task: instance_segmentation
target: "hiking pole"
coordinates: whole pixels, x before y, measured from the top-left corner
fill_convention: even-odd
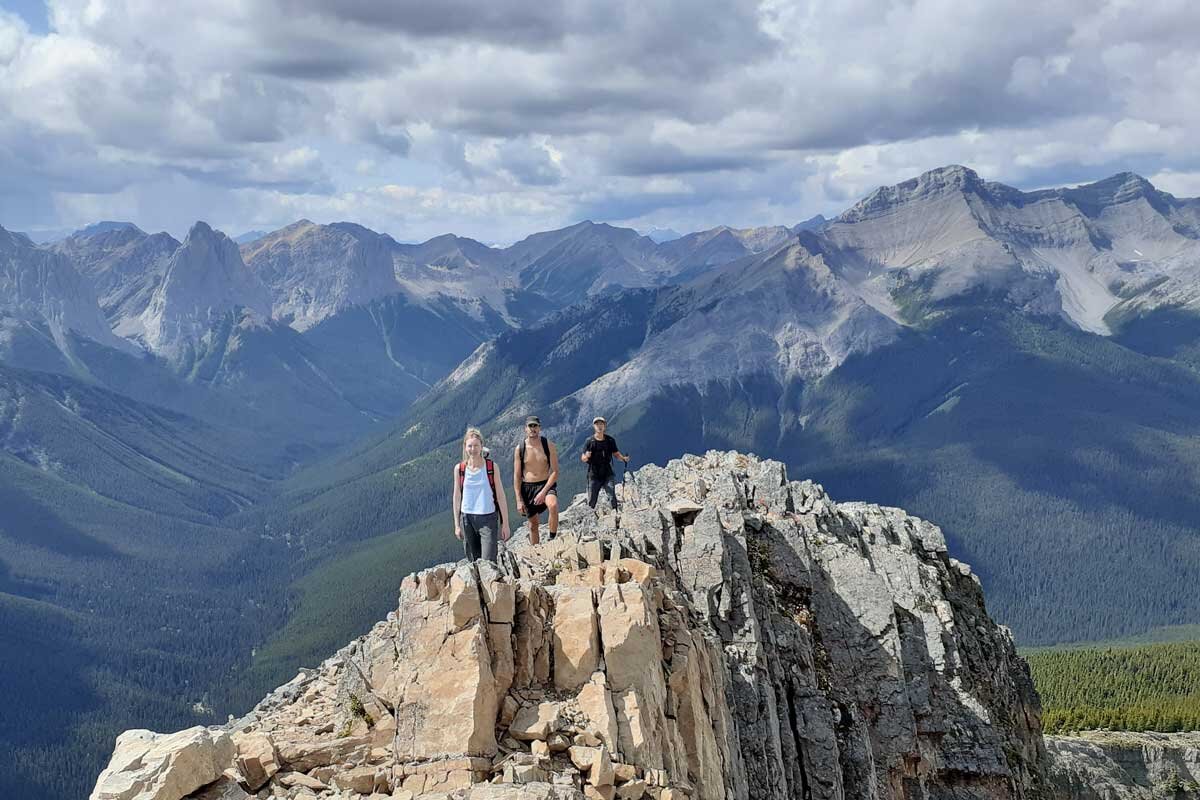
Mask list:
[[[623,461],[623,468],[621,486],[621,500],[618,504],[618,513],[620,513],[620,504],[625,501],[626,485],[626,478],[629,472],[629,460]]]

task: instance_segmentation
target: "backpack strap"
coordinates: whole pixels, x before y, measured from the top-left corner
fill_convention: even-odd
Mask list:
[[[548,463],[549,465],[550,459],[550,450],[547,438],[545,436],[541,436],[540,438],[543,450],[545,454]]]
[[[492,459],[485,459],[485,464],[487,475],[493,498],[494,507],[502,522],[504,521],[504,516],[501,512],[496,488],[495,477],[495,468]]]
[[[457,470],[457,479],[460,492],[462,491],[464,486],[466,462],[463,461],[459,463]]]
[[[525,440],[523,438],[519,446],[519,456],[521,473],[520,477],[523,479],[526,450]]]

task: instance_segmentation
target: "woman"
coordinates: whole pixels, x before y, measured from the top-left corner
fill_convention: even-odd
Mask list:
[[[468,428],[463,437],[463,461],[455,465],[453,479],[453,508],[456,537],[463,542],[466,558],[471,561],[481,557],[496,562],[499,540],[507,541],[510,535],[507,516],[507,507],[502,480],[494,463],[485,457],[481,432],[475,428]],[[499,539],[496,534],[499,526]]]

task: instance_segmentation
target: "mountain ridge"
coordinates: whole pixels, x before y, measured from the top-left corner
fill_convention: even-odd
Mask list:
[[[480,321],[496,316],[515,326],[535,321],[517,295],[524,293],[556,310],[606,292],[684,282],[716,266],[771,249],[795,234],[810,232],[830,242],[830,257],[844,261],[838,268],[871,306],[900,322],[905,317],[894,296],[918,294],[934,306],[976,289],[998,290],[1033,313],[1059,313],[1083,329],[1110,336],[1123,321],[1165,307],[1191,307],[1200,304],[1200,254],[1200,200],[1177,199],[1130,172],[1071,188],[1023,191],[983,178],[967,167],[951,164],[875,190],[831,221],[819,215],[794,226],[739,229],[720,226],[658,243],[630,229],[586,220],[560,229],[535,233],[505,248],[493,248],[452,233],[409,246],[353,223],[317,225],[304,219],[241,246],[249,268],[274,286],[270,316],[288,321],[302,331],[334,313],[394,294],[405,294],[413,304],[435,295]],[[112,286],[98,287],[111,320],[115,303],[145,300],[162,278],[146,265],[143,286],[127,286],[114,297]],[[82,230],[53,248],[69,253],[74,242],[107,236],[145,236],[134,224],[104,222]],[[117,334],[148,344],[146,324],[157,331],[153,340],[174,352],[179,346],[165,343],[160,324],[118,311]],[[352,260],[327,275],[321,267],[346,256]],[[877,230],[886,216],[908,215],[888,222],[891,231]],[[260,312],[258,293],[242,298]],[[302,248],[293,254],[269,252],[283,246]],[[871,243],[882,235],[890,242],[885,248]],[[915,226],[905,235],[899,224]]]
[[[1046,769],[1037,697],[1010,635],[987,615],[982,590],[969,567],[950,556],[938,527],[896,509],[832,501],[818,484],[789,480],[783,465],[731,452],[709,452],[643,468],[624,494],[623,514],[596,516],[580,497],[564,511],[559,539],[532,546],[520,531],[497,565],[482,560],[434,567],[404,577],[396,609],[361,637],[264,698],[251,713],[220,728],[194,728],[171,737],[135,730],[120,735],[110,767],[98,778],[92,800],[147,800],[164,779],[174,787],[154,800],[206,797],[249,798],[252,791],[306,785],[311,795],[344,792],[521,800],[599,797],[716,800],[724,798],[900,798],[949,792],[964,799],[1041,797]]]

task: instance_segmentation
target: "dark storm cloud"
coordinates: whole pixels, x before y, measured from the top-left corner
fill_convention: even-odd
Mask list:
[[[317,52],[308,53],[282,53],[256,58],[249,62],[249,70],[285,79],[292,78],[301,80],[322,81],[343,80],[372,73],[380,67],[377,60],[360,53],[346,52]]]
[[[559,0],[543,0],[536,2],[503,0],[481,3],[470,0],[440,0],[436,3],[408,0],[381,3],[374,0],[300,0],[281,4],[282,8],[302,11],[320,19],[355,23],[366,28],[408,34],[416,37],[463,38],[509,45],[544,47],[556,43],[566,32],[571,21],[569,5]]]

